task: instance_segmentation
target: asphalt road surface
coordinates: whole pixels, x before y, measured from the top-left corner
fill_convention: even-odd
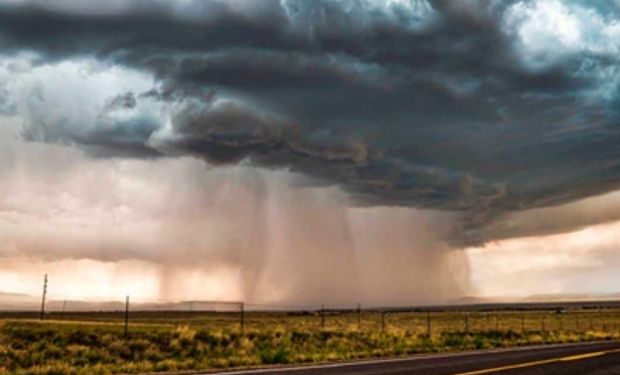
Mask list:
[[[587,375],[620,374],[620,342],[598,342],[594,343],[534,347],[489,351],[483,351],[455,354],[423,356],[414,356],[400,359],[368,361],[315,366],[226,372],[227,375],[259,374],[264,375],[275,374],[279,375],[354,374],[409,374],[432,375],[482,375],[486,374],[531,375],[551,374],[556,375]]]

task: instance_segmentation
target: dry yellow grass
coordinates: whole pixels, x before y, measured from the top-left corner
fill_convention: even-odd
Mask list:
[[[332,313],[325,316],[325,329],[321,328],[321,317],[313,314],[255,313],[246,315],[245,330],[241,333],[238,314],[194,314],[190,321],[184,315],[151,314],[134,314],[128,337],[123,337],[123,326],[121,321],[103,322],[101,316],[85,314],[67,315],[68,320],[61,322],[12,319],[0,320],[0,374],[96,374],[135,373],[278,364],[336,361],[373,357],[397,356],[416,353],[440,352],[552,343],[560,343],[619,338],[620,311],[608,310],[603,312],[579,310],[564,314],[543,311],[484,313],[443,312],[430,314],[431,332],[428,336],[427,313],[401,313],[387,314],[382,322],[381,313],[364,313],[358,327],[358,315],[354,313]]]

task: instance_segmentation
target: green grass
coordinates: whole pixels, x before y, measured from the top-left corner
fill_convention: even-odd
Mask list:
[[[301,363],[314,363],[376,357],[398,356],[417,353],[444,352],[540,344],[575,342],[619,338],[620,311],[610,310],[603,313],[584,311],[572,311],[568,314],[556,314],[549,312],[520,312],[480,313],[444,312],[431,314],[431,333],[429,337],[425,313],[387,314],[383,331],[380,313],[364,313],[358,328],[358,315],[350,313],[326,315],[324,330],[319,316],[279,313],[254,313],[246,315],[245,330],[241,332],[237,314],[193,314],[192,318],[180,313],[133,313],[128,338],[124,337],[121,316],[108,314],[67,314],[64,321],[39,321],[6,316],[0,322],[0,374],[100,374],[156,372]]]

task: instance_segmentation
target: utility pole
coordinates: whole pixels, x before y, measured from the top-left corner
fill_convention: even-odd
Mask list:
[[[46,296],[47,292],[47,288],[48,278],[47,274],[45,274],[44,279],[43,289],[42,298],[41,308],[40,313],[40,320],[44,320],[45,308]]]
[[[427,312],[426,316],[427,330],[427,335],[430,339],[431,335],[431,321],[430,312]]]
[[[241,302],[241,304],[240,309],[241,307],[240,314],[240,328],[242,334],[244,332],[245,318],[245,313],[244,302]]]
[[[381,311],[381,332],[384,332],[385,330],[385,311]]]
[[[127,295],[126,298],[125,314],[124,321],[124,337],[127,338],[128,334],[128,329],[129,311],[129,295]]]
[[[469,332],[469,317],[467,311],[465,314],[465,320],[464,318],[465,326],[465,334],[468,334]]]
[[[361,305],[359,302],[357,305],[357,320],[358,330],[361,330]]]

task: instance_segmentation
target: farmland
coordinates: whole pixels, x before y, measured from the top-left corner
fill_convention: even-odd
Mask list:
[[[132,312],[126,337],[123,313],[50,313],[41,322],[34,313],[6,313],[0,316],[0,374],[99,374],[179,371],[303,363],[316,363],[423,353],[446,352],[516,346],[587,341],[620,338],[620,309],[575,309],[564,310],[432,311],[373,311],[247,312],[242,316],[237,312]]]

